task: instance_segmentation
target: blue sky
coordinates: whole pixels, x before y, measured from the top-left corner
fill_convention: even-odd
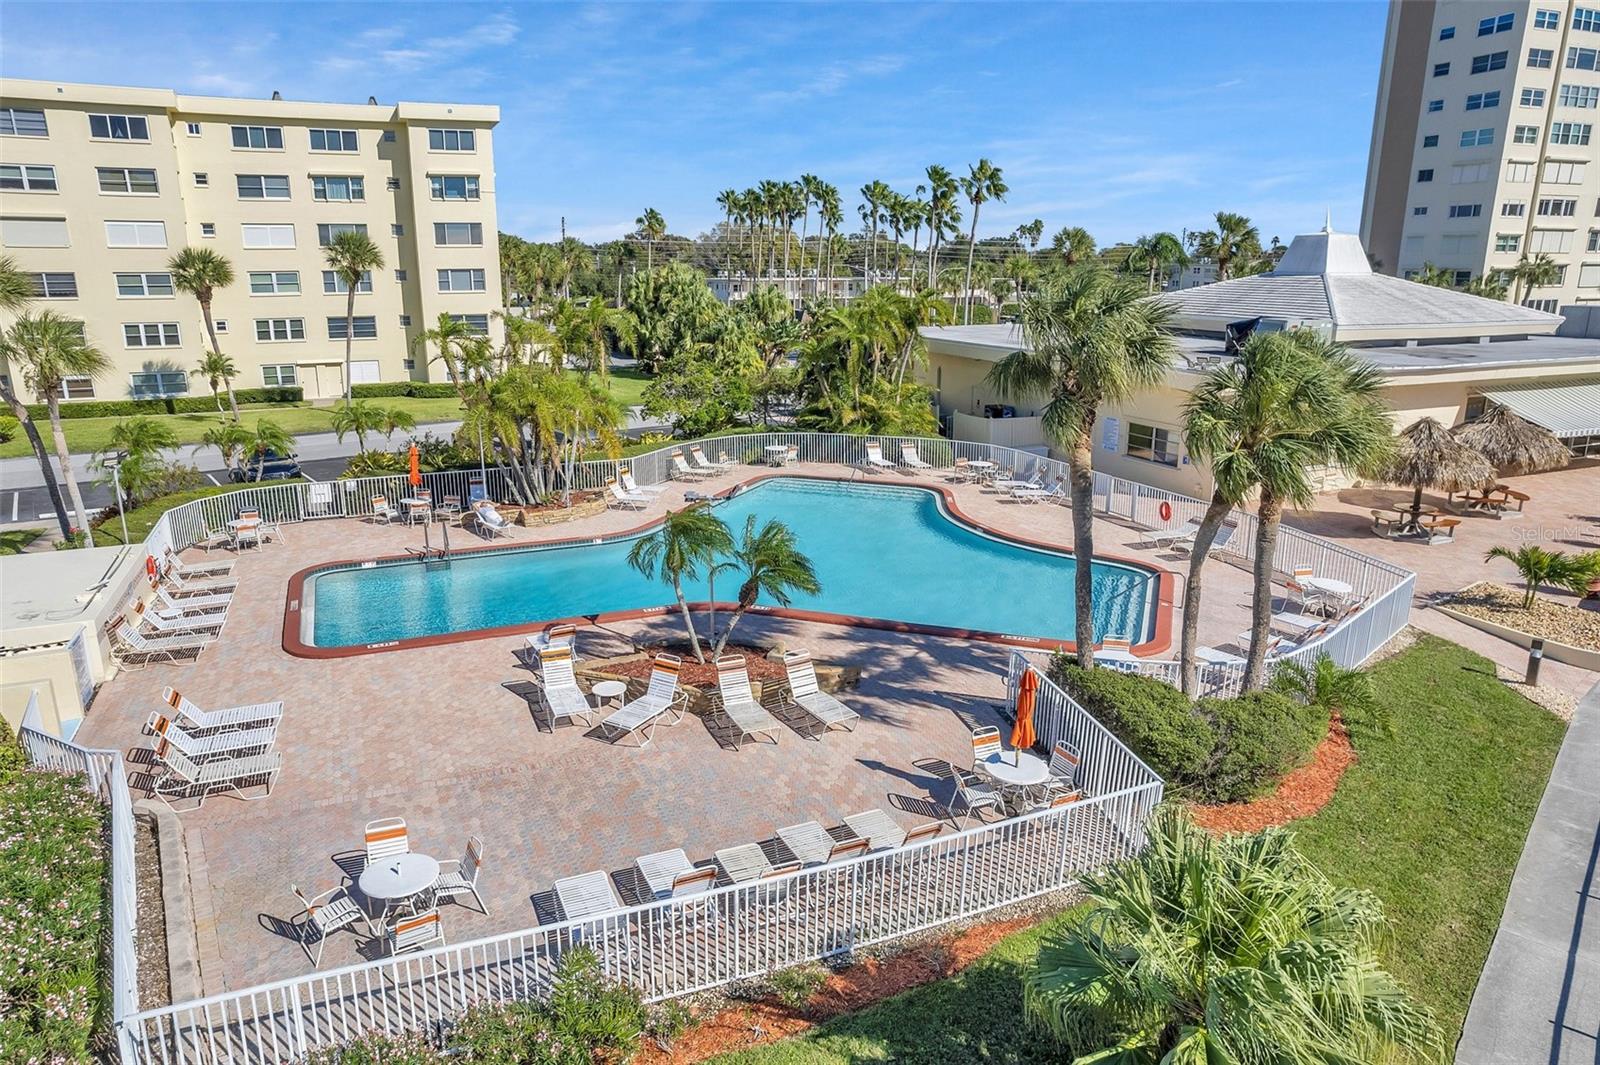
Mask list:
[[[812,172],[842,188],[852,224],[857,188],[877,177],[908,193],[931,162],[962,172],[983,155],[1003,168],[1011,195],[980,214],[980,234],[1004,233],[1037,216],[1048,228],[1083,224],[1104,244],[1161,229],[1201,228],[1215,209],[1239,210],[1257,220],[1264,240],[1319,228],[1327,208],[1339,229],[1357,228],[1386,8],[1379,2],[764,5],[723,3],[610,5],[433,3],[117,4],[13,3],[7,2],[0,68],[7,76],[173,87],[181,92],[346,101],[438,100],[498,103],[497,182],[501,227],[536,240],[552,237],[565,214],[569,232],[590,240],[620,236],[646,205],[662,210],[673,232],[693,235],[718,219],[717,191]]]

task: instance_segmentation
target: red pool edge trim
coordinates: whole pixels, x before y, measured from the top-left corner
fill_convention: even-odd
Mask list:
[[[306,583],[315,574],[338,567],[358,567],[365,563],[416,561],[416,555],[402,554],[318,563],[292,574],[288,581],[282,636],[282,648],[292,656],[310,659],[333,659],[536,633],[554,624],[595,625],[663,616],[679,609],[675,602],[664,605],[425,636],[364,645],[321,647],[305,643],[301,638],[301,603]],[[1025,649],[1076,651],[1075,640],[1015,636],[991,631],[921,624],[816,611],[756,605],[747,613],[784,619],[977,641]],[[1097,553],[1095,558],[1120,563],[1150,572],[1156,580],[1154,629],[1150,640],[1131,647],[1132,654],[1144,658],[1170,651],[1177,575],[1170,570],[1130,556]],[[992,528],[964,513],[947,487],[913,482],[899,485],[938,493],[948,513],[971,528],[1002,541],[1073,556],[1070,548]],[[596,535],[484,545],[453,550],[450,557],[527,548],[584,545],[633,536],[659,525],[659,517],[628,529]],[[760,482],[778,478],[852,484],[874,484],[811,474],[760,473],[711,496],[721,500]],[[688,603],[691,612],[708,612],[714,605],[709,602]],[[730,612],[736,604],[718,601],[715,608]]]

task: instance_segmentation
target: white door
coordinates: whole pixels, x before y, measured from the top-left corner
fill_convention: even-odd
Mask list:
[[[380,382],[379,362],[375,360],[356,360],[351,362],[351,384],[372,383]]]

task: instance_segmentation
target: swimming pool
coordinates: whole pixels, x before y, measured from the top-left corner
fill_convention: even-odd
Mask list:
[[[800,549],[811,557],[823,589],[819,596],[796,596],[790,608],[796,616],[1041,643],[1069,641],[1074,630],[1074,557],[986,533],[952,516],[940,492],[921,488],[782,477],[765,479],[715,503],[716,512],[737,533],[748,514],[781,519],[794,529]],[[625,563],[636,534],[607,540],[457,554],[448,567],[401,560],[316,567],[293,582],[285,645],[298,653],[377,650],[457,634],[531,627],[557,619],[651,613],[674,602],[669,585],[647,579]],[[1133,563],[1098,559],[1093,563],[1095,636],[1122,635],[1139,644],[1151,639],[1155,628],[1160,571]],[[718,599],[730,600],[739,579],[730,573],[718,584]],[[684,589],[691,603],[709,598],[704,579]]]

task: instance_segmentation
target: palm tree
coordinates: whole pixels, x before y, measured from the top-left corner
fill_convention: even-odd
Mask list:
[[[239,419],[239,413],[231,382],[232,378],[237,375],[237,368],[231,358],[220,352],[213,350],[202,355],[195,369],[190,371],[191,376],[206,377],[219,413],[221,413],[220,390],[226,390],[233,419],[236,423]]]
[[[1508,285],[1497,274],[1485,274],[1471,279],[1463,289],[1467,293],[1498,301],[1504,300],[1508,291]]]
[[[249,442],[246,446],[248,454],[255,459],[255,480],[259,482],[268,452],[285,455],[293,449],[293,438],[281,425],[269,419],[262,418],[257,420]]]
[[[1516,293],[1513,302],[1519,302],[1535,288],[1555,285],[1560,275],[1560,268],[1548,254],[1540,253],[1531,258],[1525,255],[1511,271],[1511,276],[1516,284]]]
[[[824,248],[826,255],[825,276],[832,279],[834,256],[838,228],[843,222],[842,202],[839,190],[831,184],[822,183],[820,187],[819,200],[819,226],[824,234]]]
[[[1202,256],[1213,258],[1217,265],[1217,281],[1228,279],[1231,264],[1240,260],[1250,262],[1259,257],[1261,249],[1258,230],[1247,216],[1219,210],[1215,215],[1216,229],[1198,234],[1197,249]]]
[[[0,340],[0,359],[20,374],[27,387],[46,403],[57,460],[74,511],[84,532],[86,546],[93,546],[92,534],[88,527],[88,513],[84,506],[61,421],[60,406],[66,379],[70,377],[94,377],[108,370],[111,365],[105,354],[86,340],[82,323],[64,318],[51,310],[19,317]]]
[[[925,171],[928,182],[929,207],[928,218],[930,233],[928,270],[929,285],[938,273],[937,255],[940,247],[945,239],[959,232],[960,212],[958,202],[960,184],[947,168],[937,165],[929,165]]]
[[[198,300],[213,353],[221,351],[212,315],[212,305],[215,292],[232,284],[235,277],[232,263],[225,257],[211,248],[187,247],[169,259],[167,266],[175,287],[194,296]],[[236,420],[238,416],[236,407],[234,413]]]
[[[572,359],[574,365],[588,372],[594,372],[604,379],[608,376],[609,337],[615,336],[619,347],[623,350],[634,353],[638,351],[638,321],[627,309],[609,307],[604,300],[597,296],[582,305],[564,301],[557,309],[555,327],[558,348],[563,355]]]
[[[1357,718],[1370,719],[1379,712],[1380,705],[1371,675],[1363,670],[1340,667],[1329,654],[1323,653],[1310,665],[1291,660],[1283,661],[1275,671],[1271,686],[1273,690],[1348,721]]]
[[[636,541],[627,556],[628,564],[646,577],[671,583],[696,660],[704,664],[705,658],[683,593],[683,581],[696,579],[734,548],[732,537],[726,525],[704,505],[692,505],[678,511],[669,511],[656,531]]]
[[[739,621],[763,593],[780,607],[789,606],[793,593],[820,594],[821,587],[810,559],[798,550],[793,529],[774,518],[757,528],[757,515],[751,514],[747,518],[739,543],[732,549],[733,566],[745,575],[737,594],[737,604],[714,649],[713,658],[721,655]]]
[[[383,253],[365,231],[344,230],[334,236],[325,251],[325,261],[347,289],[347,306],[345,320],[345,357],[344,372],[345,398],[347,406],[352,400],[353,388],[351,379],[352,345],[354,337],[354,310],[357,291],[365,275],[384,268]]]
[[[975,250],[975,235],[981,204],[989,200],[1003,200],[1009,190],[1003,179],[1001,170],[984,157],[976,164],[969,166],[969,175],[960,181],[962,189],[972,207],[972,213],[968,237],[969,242],[966,272],[966,288],[964,324],[970,324],[972,297],[972,275]]]
[[[1136,241],[1128,260],[1129,268],[1143,268],[1147,274],[1147,291],[1154,293],[1156,289],[1156,280],[1158,273],[1162,273],[1168,265],[1182,262],[1186,256],[1180,239],[1170,232],[1159,232],[1152,235],[1142,236]]]
[[[1063,228],[1055,233],[1052,239],[1052,249],[1061,256],[1066,265],[1073,266],[1095,254],[1095,241],[1085,228],[1076,226]]]
[[[663,217],[660,212],[653,208],[646,208],[642,215],[635,219],[637,236],[647,243],[647,270],[653,269],[653,245],[665,235],[667,228]]]
[[[41,477],[48,493],[63,538],[70,537],[71,527],[66,505],[54,470],[37,427],[26,405],[14,389],[8,376],[0,375],[0,395],[20,425],[40,467]],[[11,257],[0,257],[0,311],[15,312],[23,310],[36,292],[28,275],[19,269]]]
[[[1412,278],[1414,282],[1432,287],[1447,288],[1455,288],[1455,271],[1434,264],[1430,262],[1425,262],[1422,267]]]
[[[465,322],[446,313],[440,313],[435,328],[422,332],[414,342],[426,351],[428,345],[432,343],[439,351],[432,361],[442,361],[445,365],[448,377],[464,403],[468,401],[468,383],[461,367],[461,355],[464,348],[473,338],[470,328]]]
[[[1021,302],[1021,322],[1025,348],[1008,356],[995,366],[988,378],[1005,393],[1019,398],[1045,396],[1041,428],[1068,456],[1075,552],[1079,560],[1093,559],[1093,495],[1092,436],[1099,405],[1123,403],[1163,382],[1174,354],[1168,305],[1146,299],[1137,282],[1086,264],[1053,279]],[[1075,575],[1075,635],[1079,663],[1087,668],[1093,661],[1092,567],[1080,564]]]
[[[255,435],[254,430],[238,422],[227,422],[207,429],[201,438],[202,445],[216,448],[221,456],[226,467],[231,470],[242,470],[244,456]]]
[[[800,241],[800,267],[803,279],[805,271],[805,255],[810,209],[814,203],[820,207],[823,184],[820,178],[813,174],[805,173],[798,179],[798,188],[800,199],[802,227]],[[803,281],[799,292],[804,293]]]
[[[399,407],[381,408],[378,413],[378,430],[383,433],[386,443],[392,441],[393,434],[397,431],[413,431],[416,427],[415,417],[406,409]]]
[[[369,433],[382,431],[385,419],[383,411],[367,401],[354,401],[334,409],[331,418],[331,427],[341,443],[347,433],[353,433],[357,436],[359,453],[365,454],[365,436]]]
[[[117,507],[135,506],[161,478],[164,468],[162,451],[179,446],[177,434],[162,421],[146,416],[136,416],[119,421],[112,427],[106,446],[95,453],[93,463],[103,472],[107,470],[106,458],[114,456],[118,459],[115,475],[106,471],[99,482],[115,490],[120,488],[123,497],[116,500]]]
[[[867,225],[869,236],[869,245],[866,266],[867,275],[870,280],[877,267],[877,239],[879,219],[883,207],[893,192],[887,184],[879,179],[862,186],[860,194],[865,202],[862,209],[862,218]]]
[[[1036,279],[1037,271],[1034,261],[1026,255],[1018,254],[1007,257],[1001,265],[1000,276],[1004,278],[1011,290],[1014,300],[1020,305],[1026,285]]]
[[[1165,805],[1152,814],[1145,827],[1148,844],[1140,855],[1082,877],[1089,904],[1041,944],[1023,994],[1028,1014],[1063,1045],[1061,1059],[1085,1063],[1238,1063],[1368,1062],[1394,1060],[1398,1048],[1416,1051],[1426,1061],[1442,1050],[1442,1037],[1428,1009],[1414,1003],[1379,961],[1386,926],[1380,904],[1372,894],[1334,886],[1298,851],[1289,829],[1215,837],[1196,827],[1180,808]]]
[[[1485,560],[1502,559],[1514,564],[1524,584],[1523,610],[1532,610],[1536,603],[1538,592],[1546,585],[1563,588],[1581,594],[1586,590],[1589,581],[1600,575],[1600,552],[1589,552],[1575,555],[1559,551],[1551,551],[1530,543],[1514,550],[1505,546],[1494,546],[1485,553]]]
[[[740,195],[736,189],[728,188],[719,193],[716,201],[718,206],[723,209],[725,217],[724,239],[725,243],[726,272],[731,276],[732,272],[732,230],[735,215],[740,211]]]

